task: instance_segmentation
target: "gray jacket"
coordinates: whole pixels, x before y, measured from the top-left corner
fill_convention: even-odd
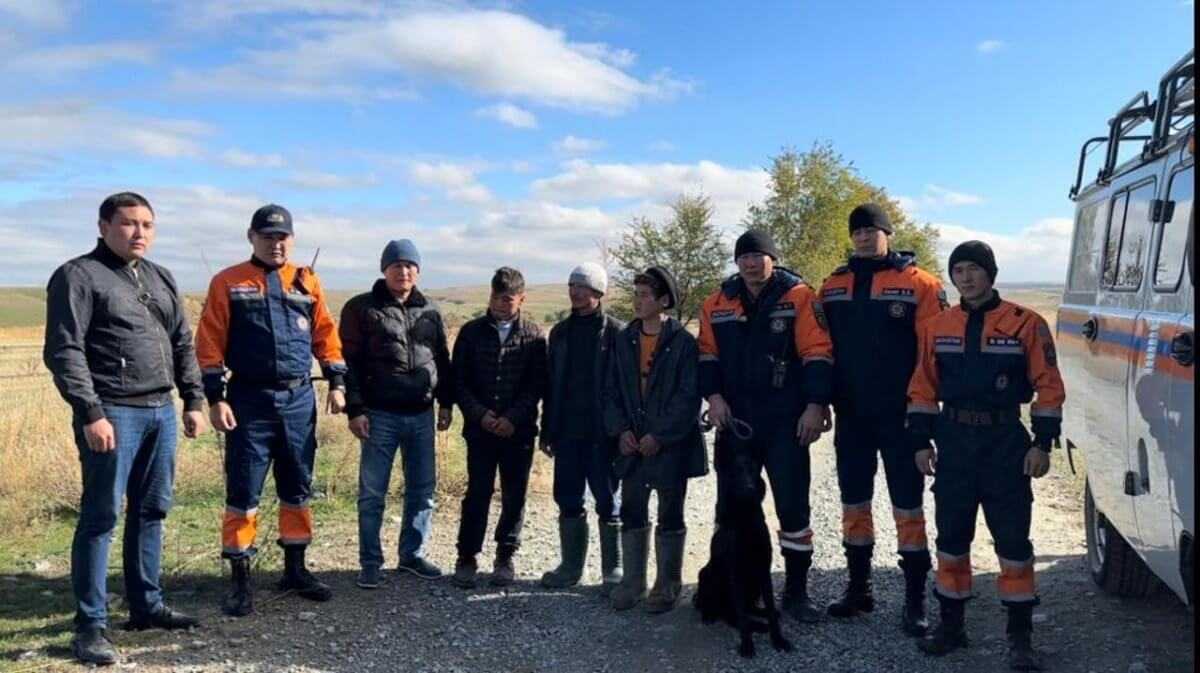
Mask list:
[[[570,368],[568,358],[575,355],[568,353],[567,320],[555,324],[549,333],[548,380],[542,411],[543,415],[541,437],[544,442],[552,444],[562,435],[566,421],[561,403],[565,398]],[[593,354],[595,365],[595,406],[603,413],[604,406],[603,401],[604,385],[609,365],[610,355],[620,332],[626,327],[623,322],[608,314],[601,314],[601,333],[598,340],[598,350]],[[602,417],[595,420],[595,435],[598,441],[607,438]]]
[[[76,418],[89,423],[104,417],[102,403],[149,407],[170,403],[172,387],[177,387],[186,410],[195,411],[203,408],[203,391],[190,328],[173,276],[165,268],[147,260],[139,260],[136,271],[100,241],[92,252],[70,260],[57,269],[48,283],[46,307],[47,313],[43,358],[64,400],[70,405]]]
[[[668,318],[663,324],[654,355],[644,396],[640,384],[640,348],[641,320],[634,320],[622,331],[612,356],[606,383],[605,407],[605,423],[608,434],[615,439],[628,429],[640,438],[648,434],[655,436],[662,448],[656,456],[641,459],[625,478],[644,479],[655,487],[671,488],[690,478],[704,476],[708,471],[707,453],[699,421],[701,399],[698,390],[698,347],[696,339],[674,318]]]

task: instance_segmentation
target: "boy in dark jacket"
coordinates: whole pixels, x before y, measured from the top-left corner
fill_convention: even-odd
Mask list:
[[[498,546],[491,583],[496,586],[510,585],[516,575],[511,558],[518,548],[534,444],[537,433],[538,405],[545,387],[547,343],[540,327],[524,318],[520,310],[525,297],[525,280],[518,270],[502,266],[494,275],[487,314],[465,324],[457,337],[453,353],[457,401],[464,416],[463,435],[467,444],[468,488],[463,500],[458,541],[458,558],[452,583],[466,589],[475,586],[477,567],[475,557],[481,550],[497,471],[501,482],[502,508],[494,536]]]
[[[674,609],[679,597],[686,532],[684,513],[687,479],[707,474],[707,458],[698,420],[700,401],[697,376],[699,351],[695,338],[665,312],[675,306],[677,294],[674,278],[663,268],[652,267],[634,278],[634,309],[636,317],[618,338],[606,381],[605,420],[607,432],[618,440],[617,474],[622,478],[621,508],[624,579],[611,595],[615,610],[632,609],[646,594],[649,533],[648,503],[651,490],[658,491],[658,528],[655,540],[657,571],[654,585],[647,599],[647,611],[658,614]]]
[[[342,309],[339,331],[347,364],[347,413],[350,431],[361,441],[358,509],[360,572],[357,585],[369,590],[379,586],[383,555],[379,539],[389,481],[397,449],[401,450],[405,487],[405,498],[399,545],[399,570],[429,579],[439,577],[443,572],[424,558],[424,548],[430,534],[436,482],[434,427],[434,399],[438,400],[437,430],[446,430],[451,422],[453,386],[445,325],[437,305],[417,289],[422,259],[412,240],[391,240],[381,253],[381,277],[369,292],[353,297]]]

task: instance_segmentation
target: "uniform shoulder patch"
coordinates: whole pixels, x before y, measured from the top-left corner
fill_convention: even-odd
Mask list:
[[[821,329],[828,332],[829,330],[828,320],[823,305],[819,300],[812,303],[812,307],[815,319]]]
[[[950,306],[946,290],[943,288],[939,290],[937,296],[938,303],[942,310],[947,310]]]
[[[848,288],[844,287],[835,287],[833,288],[826,288],[822,290],[821,295],[823,297],[845,296],[848,292]]]
[[[1043,356],[1048,366],[1052,368],[1057,368],[1057,354],[1055,345],[1048,324],[1044,321],[1039,321],[1037,328],[1037,332],[1039,337],[1042,342]]]

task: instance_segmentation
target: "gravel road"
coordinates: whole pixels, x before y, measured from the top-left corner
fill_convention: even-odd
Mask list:
[[[502,671],[597,672],[820,671],[858,673],[873,671],[1005,671],[1004,614],[995,593],[997,566],[986,529],[981,522],[974,549],[977,599],[968,604],[972,648],[940,660],[925,658],[897,628],[903,581],[894,561],[894,530],[886,497],[876,497],[875,520],[879,542],[875,562],[876,594],[881,606],[869,617],[809,626],[786,623],[785,632],[797,647],[793,654],[778,654],[760,637],[758,658],[748,662],[735,655],[735,631],[723,625],[703,626],[689,603],[698,571],[706,560],[715,490],[714,476],[695,482],[688,499],[689,534],[684,597],[679,608],[666,616],[649,616],[639,609],[616,615],[598,595],[599,569],[594,542],[583,587],[551,593],[537,585],[538,576],[557,562],[556,509],[549,494],[548,467],[539,456],[538,476],[530,496],[524,546],[516,559],[519,583],[501,592],[485,585],[469,593],[452,587],[446,580],[430,582],[393,574],[379,591],[362,591],[353,585],[357,557],[354,528],[317,525],[321,545],[313,550],[314,564],[333,584],[336,594],[331,603],[316,605],[288,595],[264,603],[256,616],[238,622],[217,616],[218,588],[209,587],[175,601],[207,616],[206,627],[186,634],[116,634],[131,669],[154,671],[388,671],[462,673]],[[1036,641],[1052,670],[1072,673],[1192,671],[1194,616],[1168,593],[1140,601],[1123,601],[1101,594],[1086,574],[1078,487],[1058,455],[1053,473],[1036,484],[1034,536],[1042,604],[1035,615]],[[813,446],[813,522],[818,548],[811,584],[817,601],[823,604],[839,594],[845,578],[839,541],[840,513],[830,440]],[[453,564],[458,502],[441,502],[429,557],[447,569]],[[270,599],[269,576],[258,576],[260,599]],[[395,522],[385,536],[385,549],[395,549]],[[775,556],[777,586],[783,582],[782,560]],[[481,568],[490,568],[490,548],[481,559]],[[876,494],[887,493],[880,474]],[[927,500],[933,540],[931,496]]]

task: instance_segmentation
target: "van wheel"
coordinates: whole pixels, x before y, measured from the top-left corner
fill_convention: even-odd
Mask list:
[[[1108,593],[1128,597],[1142,597],[1148,595],[1156,585],[1156,579],[1136,552],[1096,507],[1089,484],[1085,488],[1085,518],[1088,567],[1093,580]]]

